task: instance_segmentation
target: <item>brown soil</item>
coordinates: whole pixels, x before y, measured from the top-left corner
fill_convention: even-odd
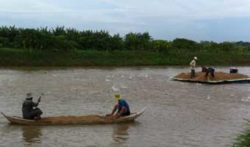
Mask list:
[[[203,81],[210,80],[212,81],[227,80],[242,79],[249,78],[249,76],[241,74],[235,73],[230,74],[230,73],[219,72],[215,72],[213,78],[210,74],[207,78],[205,75],[207,73],[203,72],[197,72],[195,77],[193,78],[192,79],[192,80]],[[190,73],[181,73],[175,76],[175,78],[177,78],[185,80],[190,80],[191,78],[189,77],[191,77]]]
[[[42,118],[40,121],[39,119],[40,123],[58,124],[77,124],[82,123],[86,124],[99,123],[108,123],[113,121],[113,119],[111,118],[98,115],[87,115],[85,116],[68,116],[52,117],[48,117]]]

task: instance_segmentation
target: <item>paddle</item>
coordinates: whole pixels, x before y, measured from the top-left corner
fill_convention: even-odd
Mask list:
[[[37,103],[39,104],[41,101],[41,97],[45,94],[43,93],[42,92],[38,99]]]

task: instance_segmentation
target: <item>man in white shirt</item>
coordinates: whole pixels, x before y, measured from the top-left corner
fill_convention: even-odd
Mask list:
[[[191,78],[195,77],[195,73],[196,61],[199,59],[196,57],[195,56],[191,62],[190,61],[191,71]]]

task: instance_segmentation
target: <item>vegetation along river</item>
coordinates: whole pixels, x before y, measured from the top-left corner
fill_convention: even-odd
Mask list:
[[[0,146],[69,146],[73,147],[84,146],[109,146],[113,147],[120,146],[145,147],[145,146],[170,147],[222,147],[231,145],[237,135],[247,127],[246,122],[243,118],[250,118],[250,84],[207,85],[192,83],[184,83],[170,80],[172,77],[181,72],[186,72],[190,69],[186,67],[129,67],[125,68],[74,68],[48,69],[44,68],[40,69],[0,69],[0,111],[10,115],[17,115],[21,116],[21,106],[22,102],[25,98],[27,92],[31,92],[35,95],[34,100],[42,93],[45,93],[39,107],[44,111],[43,116],[103,114],[110,113],[114,103],[113,94],[120,93],[129,103],[132,111],[137,111],[147,106],[145,113],[137,119],[135,123],[123,124],[102,125],[52,126],[33,126],[33,127],[9,125],[6,119],[2,115],[0,118]],[[240,73],[250,75],[250,67],[238,67]],[[229,72],[229,67],[219,67],[215,70]]]

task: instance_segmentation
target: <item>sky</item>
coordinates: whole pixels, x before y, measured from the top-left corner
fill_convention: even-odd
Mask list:
[[[185,38],[197,41],[214,41],[218,42],[229,41],[246,41],[250,42],[250,0],[0,0],[0,26],[13,26],[25,28],[37,28],[44,27],[53,28],[57,26],[64,26],[67,28],[75,28],[79,30],[103,30],[107,31],[111,34],[117,34],[124,35],[131,32],[138,33],[148,32],[155,39],[172,40],[176,38]]]

